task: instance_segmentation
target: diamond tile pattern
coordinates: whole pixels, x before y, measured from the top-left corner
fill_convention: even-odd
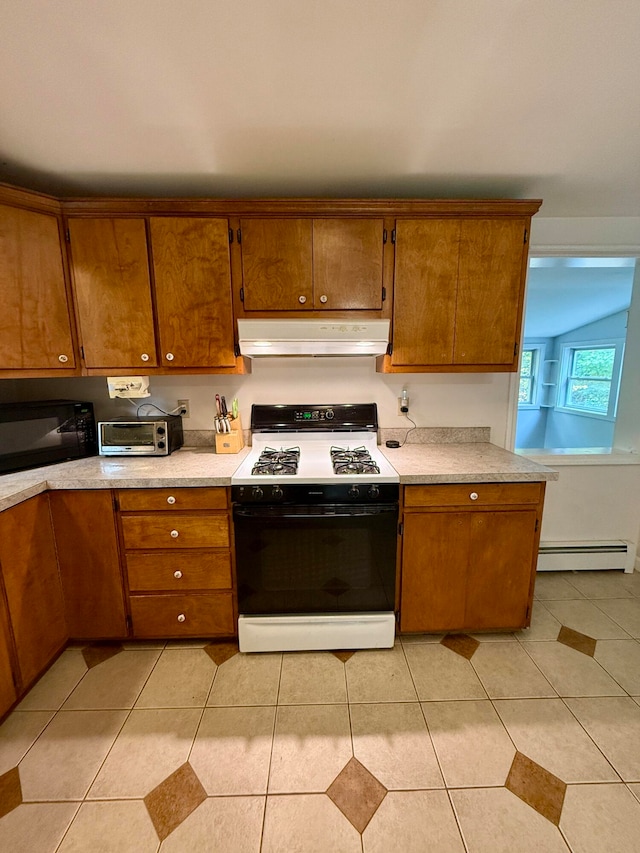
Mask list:
[[[96,643],[66,650],[0,727],[0,850],[57,850],[61,853],[98,849],[104,840],[120,853],[170,853],[206,849],[237,853],[279,853],[283,850],[383,853],[396,849],[405,853],[494,853],[499,850],[587,853],[637,851],[640,819],[640,574],[570,572],[538,576],[531,629],[506,633],[399,636],[393,649],[241,655],[234,641]]]

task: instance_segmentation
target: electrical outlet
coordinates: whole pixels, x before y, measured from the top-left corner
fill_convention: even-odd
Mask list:
[[[187,399],[177,400],[178,407],[180,407],[178,414],[181,414],[183,418],[190,418],[190,401]]]

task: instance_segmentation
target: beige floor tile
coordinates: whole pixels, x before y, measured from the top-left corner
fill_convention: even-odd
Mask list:
[[[566,794],[560,823],[560,827],[572,849],[581,853],[603,853],[603,851],[615,851],[615,853],[637,853],[640,845],[640,805],[625,785],[577,785],[568,787]]]
[[[57,853],[86,853],[90,851],[104,853],[156,853],[158,846],[158,837],[143,802],[137,801],[122,801],[83,803],[76,816]]]
[[[433,747],[419,703],[383,703],[379,704],[355,704],[350,707],[354,755],[388,790],[430,788],[442,788],[444,784]]]
[[[22,804],[0,820],[0,850],[10,853],[47,853],[55,851],[68,828],[79,806],[78,802],[66,803],[50,803]]]
[[[574,572],[537,572],[536,577],[534,591],[534,597],[543,600],[568,599],[580,599],[584,597],[571,582]]]
[[[630,638],[627,633],[589,600],[561,600],[559,601],[546,601],[545,606],[558,621],[563,625],[597,640],[602,639],[611,639]]]
[[[139,651],[124,651],[107,660],[90,670],[63,705],[63,710],[125,708],[132,708],[160,655],[160,650],[141,650]]]
[[[446,634],[440,633],[436,634],[432,633],[424,634],[426,633],[415,633],[413,634],[403,634],[399,637],[403,645],[410,645],[416,643],[439,643]]]
[[[22,712],[17,710],[12,712],[0,727],[0,775],[17,765],[40,735],[53,716],[53,712],[47,711]]]
[[[495,700],[494,705],[517,749],[529,758],[566,783],[579,782],[616,781],[620,779],[561,699],[520,699],[516,700]]]
[[[491,702],[487,700],[439,702],[423,703],[422,707],[446,783],[448,787],[474,787],[504,785],[515,754],[515,749]]]
[[[80,649],[66,649],[50,668],[30,690],[26,696],[17,706],[17,710],[58,710],[88,671],[86,663]]]
[[[614,679],[630,694],[640,694],[640,644],[634,640],[604,640],[597,643],[595,654],[595,658]]]
[[[629,697],[601,697],[597,698],[575,698],[565,700],[566,704],[624,781],[640,782],[640,708]]]
[[[20,764],[19,769],[24,800],[66,800],[83,798],[117,736],[127,715],[127,711],[105,710],[101,711],[86,711],[58,712]]]
[[[259,853],[265,802],[265,797],[236,797],[209,797],[181,824],[165,839],[160,848],[161,853],[181,853],[201,851],[209,853]]]
[[[347,705],[309,705],[305,706],[279,706],[277,710],[269,779],[268,793],[299,793],[324,792],[352,757],[352,750],[349,711]]]
[[[626,589],[631,591],[633,595],[640,596],[640,570],[636,569],[633,573],[624,573],[624,577],[623,584]]]
[[[568,849],[557,827],[505,788],[451,790],[450,795],[467,849],[473,853],[540,853],[568,853]]]
[[[87,795],[88,799],[112,799],[143,798],[187,760],[201,716],[201,709],[143,709],[132,710]]]
[[[468,635],[481,642],[516,642],[516,635],[512,632],[481,632],[479,633],[475,633]]]
[[[201,648],[187,648],[183,649],[165,649],[161,654],[135,705],[139,708],[203,707],[210,690],[216,670],[216,665]]]
[[[493,698],[526,698],[556,696],[554,690],[525,652],[522,644],[482,644],[473,656],[471,663],[489,696]]]
[[[345,663],[349,702],[382,702],[415,701],[417,697],[401,644],[397,643],[392,649],[359,651]],[[425,648],[424,644],[418,648]]]
[[[448,796],[445,791],[408,791],[388,793],[363,833],[363,845],[364,853],[388,853],[395,850],[404,853],[424,853],[428,849],[429,853],[464,853],[464,848]]]
[[[640,784],[636,783],[634,784],[628,784],[627,786],[629,789],[640,802]]]
[[[486,693],[473,668],[468,660],[440,644],[422,644],[405,647],[405,653],[418,695],[419,700],[438,700],[486,698]]]
[[[595,602],[598,607],[633,637],[640,638],[640,598],[635,597],[633,598],[608,599],[598,600]]]
[[[584,595],[590,599],[632,597],[632,585],[629,581],[630,575],[618,570],[608,570],[606,571],[577,571],[572,574],[569,582]]]
[[[556,642],[533,642],[522,644],[560,696],[612,696],[624,694],[623,690],[593,658],[563,644]]]
[[[246,654],[238,653],[219,666],[216,672],[211,692],[207,701],[207,706],[256,705],[275,705],[277,701],[282,659],[282,654]]]
[[[345,664],[332,654],[325,652],[284,653],[283,658],[278,699],[278,704],[331,704],[347,702]]]
[[[262,853],[325,853],[362,853],[361,835],[325,794],[302,794],[285,796],[268,796],[266,805],[262,847]]]
[[[242,794],[246,795],[266,793],[275,717],[275,706],[257,707],[213,708],[205,710],[189,759],[190,764],[209,795]]]
[[[520,641],[549,640],[556,640],[561,627],[560,623],[550,612],[542,601],[538,600],[534,600],[532,610],[532,615],[530,627],[516,632],[514,636]]]

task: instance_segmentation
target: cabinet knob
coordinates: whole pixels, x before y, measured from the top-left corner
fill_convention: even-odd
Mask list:
[[[183,614],[179,614],[177,618],[177,621],[181,623],[185,622],[186,620],[186,616]]]
[[[141,359],[143,362],[147,362],[149,359],[150,358],[148,354],[146,353],[142,353],[141,355]]]
[[[167,503],[171,505],[175,504],[176,500],[176,498],[172,495],[171,495],[167,497]]]
[[[175,539],[176,538],[179,536],[179,533],[176,529],[172,530],[171,529],[170,536]]]
[[[179,579],[182,577],[182,573],[180,570],[176,570],[174,573],[174,578]]]
[[[303,295],[300,295],[298,298],[299,303],[303,304],[306,303],[307,299],[307,297]]]
[[[479,497],[477,492],[471,492],[469,496],[471,500],[475,501]]]
[[[320,302],[324,304],[325,303],[328,301],[328,297],[324,294],[320,296]]]
[[[173,361],[174,359],[174,354],[170,352],[168,353],[167,353],[165,357],[167,361]]]
[[[58,356],[58,358],[59,362],[63,363],[67,363],[68,361],[68,356],[64,354],[62,354]]]

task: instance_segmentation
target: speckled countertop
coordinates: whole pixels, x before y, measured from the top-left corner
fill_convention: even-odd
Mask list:
[[[239,454],[216,454],[213,447],[181,448],[169,457],[119,458],[95,457],[53,465],[18,473],[0,476],[0,510],[6,509],[48,489],[82,489],[229,486],[233,473],[250,449],[244,448]],[[386,448],[384,444],[379,447],[400,475],[400,482],[404,484],[472,482],[508,482],[554,480],[558,478],[557,472],[522,456],[511,453],[484,440],[484,433],[474,434],[472,441],[444,442],[414,441],[395,449]]]

